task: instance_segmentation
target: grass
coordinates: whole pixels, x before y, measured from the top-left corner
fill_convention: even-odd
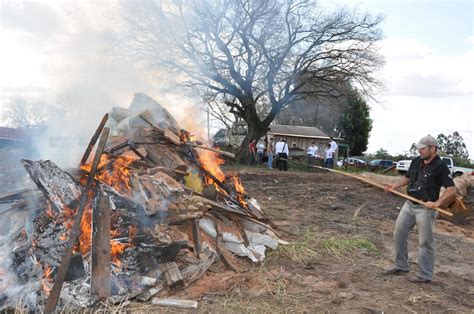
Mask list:
[[[315,232],[311,230],[305,232],[302,238],[295,241],[291,241],[288,245],[280,245],[276,251],[269,252],[269,259],[274,257],[278,258],[284,256],[290,259],[291,261],[301,263],[308,263],[320,254],[316,250],[318,239]]]
[[[369,240],[360,238],[334,237],[329,238],[321,240],[319,244],[328,253],[337,257],[342,257],[346,255],[355,251],[359,251],[365,253],[373,255],[377,255],[379,253],[374,243]]]

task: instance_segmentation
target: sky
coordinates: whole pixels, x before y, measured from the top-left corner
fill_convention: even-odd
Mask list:
[[[114,106],[127,107],[135,92],[144,92],[157,99],[179,118],[200,101],[165,89],[166,74],[150,73],[144,63],[129,61],[119,49],[115,32],[120,25],[117,2],[113,0],[87,1],[58,0],[42,1],[20,1],[0,0],[1,33],[0,66],[0,113],[11,97],[18,96],[42,100],[47,103],[66,105],[74,109],[58,121],[58,130],[70,129],[70,121],[79,121],[92,133],[102,114]],[[474,57],[473,48],[473,1],[469,0],[397,0],[358,1],[350,0],[321,0],[320,5],[330,9],[346,6],[385,16],[381,26],[384,36],[380,44],[380,52],[385,58],[386,65],[379,74],[385,86],[376,96],[377,102],[370,102],[373,127],[369,141],[368,153],[382,148],[393,154],[406,152],[413,142],[428,134],[436,136],[441,133],[450,134],[457,130],[464,139],[472,159],[474,155],[473,122],[474,118],[473,89],[474,83],[472,78]],[[0,125],[5,123],[0,118]]]

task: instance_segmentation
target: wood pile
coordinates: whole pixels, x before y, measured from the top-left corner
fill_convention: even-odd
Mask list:
[[[29,230],[23,228],[7,238],[15,248],[9,255],[9,269],[1,269],[2,262],[0,256],[0,270],[15,278],[10,282],[17,287],[28,287],[31,294],[23,298],[25,307],[31,309],[46,305],[45,312],[52,312],[58,306],[69,310],[91,306],[98,300],[115,304],[131,299],[143,302],[164,303],[158,297],[170,296],[175,291],[184,289],[203,276],[212,265],[220,261],[230,269],[239,273],[245,269],[245,263],[237,257],[245,257],[256,263],[263,262],[267,248],[276,249],[279,244],[285,242],[279,239],[273,225],[255,200],[245,193],[236,175],[223,173],[219,166],[218,153],[192,140],[188,132],[179,129],[175,120],[165,109],[145,95],[137,94],[129,110],[114,108],[110,114],[112,122],[105,116],[86,150],[79,168],[65,171],[49,160],[22,160],[23,165],[36,188],[22,190],[0,197],[0,204],[6,208],[0,214],[10,213],[13,219],[22,211],[28,212],[32,218]],[[0,291],[0,308],[7,309],[16,306],[18,301],[11,293]],[[95,157],[91,152],[100,135],[107,140],[104,150],[97,148]],[[74,218],[81,223],[78,239],[70,238]],[[63,258],[68,251],[72,256],[71,261],[65,264]],[[65,280],[56,275],[62,272],[66,273]],[[86,180],[92,180],[91,189],[86,184]],[[75,215],[82,208],[82,218]],[[83,197],[87,200],[83,207],[81,201]],[[92,158],[97,159],[97,164],[92,164]],[[107,137],[110,126],[112,135]],[[56,293],[58,300],[53,300]]]

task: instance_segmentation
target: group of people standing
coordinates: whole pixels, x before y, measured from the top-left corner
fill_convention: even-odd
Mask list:
[[[289,149],[285,139],[280,139],[275,143],[273,138],[270,138],[266,145],[261,141],[252,140],[249,145],[249,165],[262,164],[264,159],[265,153],[268,159],[267,162],[268,169],[273,169],[273,163],[274,155],[276,158],[276,167],[281,171],[288,171],[288,165],[287,160],[289,156]],[[338,146],[332,137],[331,137],[324,152],[324,166],[328,168],[333,168],[334,162],[334,156]],[[308,165],[314,166],[316,162],[316,159],[322,157],[319,153],[318,146],[313,142],[307,151],[308,161]]]
[[[326,148],[323,154],[319,155],[319,149],[317,145],[315,145],[315,142],[312,142],[307,151],[308,163],[309,166],[314,166],[317,158],[321,158],[324,157],[324,167],[329,168],[333,168],[334,166],[334,156],[337,150],[338,146],[336,142],[334,141],[333,137],[330,137],[330,141],[326,144]]]
[[[269,169],[273,169],[273,160],[276,155],[276,165],[279,170],[288,171],[287,160],[289,154],[289,150],[285,140],[284,139],[280,140],[275,144],[273,138],[270,138],[266,146],[262,141],[256,142],[255,139],[250,142],[249,147],[249,165],[253,165],[257,164],[261,165],[264,161],[265,151],[266,153],[267,161],[267,165]]]

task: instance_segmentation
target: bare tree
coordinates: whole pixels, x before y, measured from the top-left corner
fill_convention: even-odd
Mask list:
[[[21,97],[16,97],[11,99],[9,103],[6,107],[3,112],[3,119],[7,124],[8,126],[18,128],[25,129],[29,129],[44,126],[46,122],[47,118],[47,113],[46,104],[39,102],[31,102]]]
[[[379,24],[382,18],[366,14],[361,15],[342,9],[333,13],[326,13],[311,0],[186,0],[177,2],[149,0],[125,4],[123,8],[126,28],[124,41],[133,53],[150,58],[155,66],[174,71],[186,78],[182,83],[207,96],[212,94],[214,99],[227,106],[229,112],[246,121],[248,128],[248,133],[238,154],[246,154],[242,148],[252,139],[261,137],[275,117],[285,106],[308,95],[340,95],[336,86],[351,84],[366,93],[377,84],[373,74],[381,65],[382,61],[376,50],[375,44],[380,38]],[[305,88],[309,83],[313,88]]]

